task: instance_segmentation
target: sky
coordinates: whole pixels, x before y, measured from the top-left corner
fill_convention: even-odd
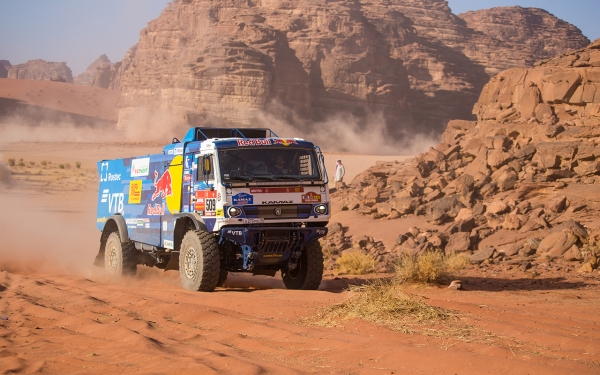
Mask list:
[[[66,62],[75,76],[83,73],[90,64],[102,54],[106,54],[113,63],[122,60],[129,48],[137,43],[140,31],[165,8],[170,0],[0,0],[0,60],[9,60],[12,65],[20,64],[33,59],[42,59],[55,62]],[[592,41],[600,37],[600,23],[597,18],[600,13],[600,0],[449,0],[449,5],[454,14],[499,6],[509,6],[514,5],[543,8],[558,17],[577,26]]]

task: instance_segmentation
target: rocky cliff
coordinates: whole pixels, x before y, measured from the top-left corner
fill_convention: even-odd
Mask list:
[[[497,75],[485,86],[474,111],[478,116],[478,121],[451,120],[437,146],[409,161],[398,163],[380,163],[359,175],[349,186],[339,186],[332,199],[334,210],[355,210],[374,219],[396,219],[406,217],[421,219],[424,226],[399,235],[396,248],[386,249],[373,243],[369,247],[348,241],[337,224],[334,233],[328,240],[333,247],[369,251],[384,268],[403,253],[415,254],[430,250],[442,250],[449,254],[456,252],[474,252],[471,258],[472,263],[493,262],[527,267],[529,261],[561,259],[567,261],[585,261],[582,270],[591,271],[597,267],[600,254],[600,119],[600,39],[586,48],[538,63],[535,68],[507,70]]]
[[[78,84],[87,85],[104,88],[111,88],[115,80],[118,71],[121,65],[121,62],[111,63],[107,56],[103,54],[91,64],[88,67],[85,72],[73,78],[74,83]]]
[[[408,133],[441,133],[448,120],[455,118],[468,119],[481,89],[491,75],[505,68],[527,66],[530,62],[547,56],[542,54],[547,42],[560,52],[581,48],[590,42],[576,29],[569,25],[547,33],[555,24],[568,25],[545,12],[520,8],[504,8],[498,13],[508,18],[513,13],[526,22],[528,13],[543,14],[541,18],[529,23],[513,22],[498,26],[477,29],[466,20],[452,14],[445,0],[393,0],[324,2],[317,0],[279,1],[211,0],[181,0],[173,2],[141,32],[139,43],[124,59],[113,86],[123,90],[119,122],[124,127],[145,115],[145,119],[170,117],[172,121],[196,124],[211,120],[244,126],[255,124],[255,117],[261,112],[273,112],[296,125],[322,120],[333,114],[351,113],[364,127],[376,118],[385,123],[387,134],[397,139]],[[529,49],[522,47],[522,40],[502,36],[511,34],[532,35]],[[493,19],[493,11],[475,12],[482,19]]]
[[[30,60],[24,64],[14,65],[10,67],[7,78],[19,79],[42,80],[51,80],[72,83],[73,81],[72,70],[67,66],[65,62],[49,62],[39,59],[36,60]]]

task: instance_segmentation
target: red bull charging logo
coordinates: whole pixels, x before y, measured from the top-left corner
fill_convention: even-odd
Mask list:
[[[153,201],[160,195],[163,199],[168,196],[172,196],[172,183],[171,174],[168,168],[159,179],[158,175],[158,171],[154,171],[155,178],[154,181],[155,191],[152,196]]]

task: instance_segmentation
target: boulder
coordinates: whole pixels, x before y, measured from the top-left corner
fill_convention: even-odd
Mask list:
[[[449,236],[445,249],[445,253],[448,255],[456,253],[464,252],[468,252],[471,247],[470,232],[457,232],[459,233],[454,233]]]
[[[491,179],[498,184],[498,188],[502,191],[505,191],[513,189],[518,179],[518,175],[510,166],[505,166],[495,172],[491,175]]]
[[[444,222],[450,218],[454,218],[459,213],[460,209],[465,207],[457,195],[451,195],[453,196],[448,196],[427,204],[425,208],[425,219],[430,223],[438,225],[442,224]]]
[[[552,212],[556,214],[563,212],[567,207],[567,198],[563,195],[559,195],[561,196],[555,196],[551,198],[546,202],[544,206],[547,211]]]
[[[486,212],[488,212],[495,215],[502,214],[508,212],[510,208],[509,207],[506,203],[500,200],[496,200],[491,202],[486,205]]]
[[[472,265],[473,264],[479,264],[484,261],[488,259],[493,258],[497,251],[496,248],[492,247],[488,247],[481,250],[479,250],[472,254],[469,259]]]
[[[554,258],[561,257],[568,250],[577,242],[577,237],[571,233],[564,231],[551,233],[547,236],[541,241],[537,250],[537,255],[544,256],[550,258]]]

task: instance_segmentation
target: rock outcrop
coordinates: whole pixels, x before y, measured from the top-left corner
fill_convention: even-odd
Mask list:
[[[353,114],[362,126],[367,126],[376,117],[385,123],[385,132],[398,139],[408,132],[435,133],[440,134],[449,119],[472,119],[471,109],[481,89],[492,74],[510,67],[526,67],[528,63],[546,57],[543,45],[552,45],[552,51],[564,52],[584,47],[590,42],[575,28],[542,11],[519,8],[503,8],[500,14],[508,18],[512,11],[524,20],[527,14],[544,14],[541,18],[525,24],[507,23],[504,32],[501,26],[478,29],[452,13],[445,0],[416,0],[336,1],[300,0],[295,2],[195,0],[173,2],[141,32],[139,43],[129,51],[112,85],[123,90],[119,123],[124,128],[141,114],[148,119],[156,112],[163,122],[166,114],[172,121],[196,124],[209,121],[221,121],[233,125],[252,125],[259,113],[276,111],[278,117],[295,124],[308,124],[341,112]],[[529,46],[542,45],[539,49],[521,47],[522,41],[498,37],[515,32],[519,35],[533,34]],[[562,25],[549,35],[550,26]]]
[[[355,178],[349,186],[339,189],[332,196],[332,210],[353,210],[376,219],[395,219],[407,216],[417,216],[438,229],[414,229],[406,233],[399,233],[396,248],[380,250],[385,256],[380,266],[384,266],[401,254],[418,254],[428,250],[442,250],[449,254],[476,251],[471,258],[471,263],[492,262],[528,262],[536,257],[569,261],[590,261],[590,268],[600,252],[600,204],[597,199],[600,185],[600,98],[597,94],[600,84],[600,39],[586,48],[537,63],[535,68],[503,71],[486,85],[475,108],[479,121],[454,120],[449,123],[440,144],[413,159],[402,162],[380,162]],[[327,238],[325,244],[336,245]]]
[[[112,88],[114,85],[115,78],[122,62],[111,63],[107,56],[103,54],[91,64],[87,67],[86,71],[73,79],[74,83],[78,84],[87,85],[104,88]]]
[[[578,28],[556,17],[543,9],[514,6],[510,7],[499,7],[459,14],[458,17],[465,21],[467,27],[492,38],[495,42],[491,47],[495,49],[497,45],[510,47],[493,51],[489,47],[484,50],[478,49],[484,45],[479,44],[477,50],[470,55],[468,51],[464,52],[486,68],[486,72],[491,76],[496,75],[501,71],[516,67],[531,67],[536,61],[553,58],[569,50],[586,47],[590,42],[581,32]]]
[[[8,74],[8,71],[12,65],[10,63],[8,60],[0,60],[0,78],[7,78]]]
[[[30,60],[23,64],[15,65],[11,66],[8,72],[7,78],[19,79],[42,80],[50,80],[71,83],[73,82],[73,78],[71,70],[66,64],[65,62],[49,62],[39,59],[35,60]]]

